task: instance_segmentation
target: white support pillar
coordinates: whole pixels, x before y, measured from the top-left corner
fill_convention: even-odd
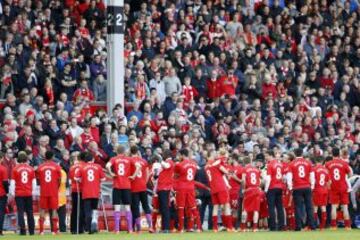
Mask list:
[[[119,103],[124,107],[124,97],[125,93],[124,84],[124,74],[125,70],[124,63],[124,33],[125,29],[124,14],[124,0],[108,0],[107,11],[107,29],[108,33],[107,38],[107,49],[108,53],[107,60],[107,105],[108,113],[110,113],[115,105]]]

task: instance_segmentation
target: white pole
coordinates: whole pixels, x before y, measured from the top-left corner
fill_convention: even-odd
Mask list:
[[[108,113],[110,113],[115,105],[119,103],[124,107],[124,97],[125,93],[124,84],[124,34],[125,29],[124,14],[123,8],[124,6],[124,0],[108,0],[107,13],[108,46],[107,69],[108,74],[107,85],[107,103]]]

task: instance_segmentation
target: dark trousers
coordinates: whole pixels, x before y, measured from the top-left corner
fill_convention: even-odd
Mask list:
[[[213,204],[212,206],[211,197],[209,196],[207,197],[200,197],[201,202],[200,211],[201,224],[203,224],[205,215],[205,213],[207,206],[209,207],[208,222],[208,228],[209,230],[213,228],[213,224],[217,224],[218,223],[213,223],[212,220]]]
[[[21,234],[25,234],[26,233],[26,229],[24,217],[24,213],[26,213],[27,217],[28,230],[30,235],[33,235],[35,230],[35,225],[33,211],[33,204],[32,206],[33,201],[31,196],[27,196],[29,197],[15,197],[15,200],[17,208],[17,212],[18,224],[20,228],[20,232]]]
[[[58,212],[59,224],[59,228],[60,232],[66,232],[66,205],[62,205],[64,206],[59,207],[57,211]]]
[[[293,190],[293,196],[295,207],[296,230],[301,230],[303,225],[302,218],[302,210],[304,206],[307,218],[307,222],[311,229],[315,229],[314,220],[313,210],[312,197],[311,189],[309,188],[302,188],[304,189],[299,189]]]
[[[170,210],[169,203],[170,191],[168,190],[163,190],[165,191],[160,191],[158,192],[159,206],[159,211],[161,215],[162,223],[162,230],[170,230]]]
[[[269,213],[269,227],[271,231],[280,230],[284,229],[284,213],[282,201],[282,189],[278,188],[273,188],[275,189],[269,189],[267,193],[267,198]],[[276,219],[276,215],[277,217],[277,222]],[[275,214],[275,210],[276,208],[276,212]]]
[[[0,199],[0,233],[2,233],[3,229],[4,220],[5,216],[5,210],[7,202],[7,196],[1,196]]]
[[[146,215],[151,213],[149,205],[148,200],[147,192],[145,191],[143,192],[135,192],[131,194],[131,209],[134,221],[138,218],[140,217],[140,203],[141,201],[141,205]]]
[[[98,199],[83,199],[84,204],[85,220],[86,230],[90,232],[92,231],[91,227],[92,217],[93,210],[96,210],[98,207]]]
[[[71,233],[77,233],[77,223],[78,203],[80,207],[79,214],[79,233],[83,233],[84,231],[84,221],[85,223],[84,217],[85,219],[84,212],[84,206],[83,201],[81,197],[81,192],[80,194],[76,193],[72,193],[72,207],[70,225],[70,229]]]

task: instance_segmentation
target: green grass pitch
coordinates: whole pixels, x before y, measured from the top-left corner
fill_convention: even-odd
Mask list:
[[[24,237],[13,234],[7,234],[0,239],[12,240],[25,239],[34,239],[45,240],[49,239],[54,240],[76,240],[89,240],[93,239],[106,240],[117,240],[115,239],[124,240],[323,240],[360,240],[360,230],[356,230],[346,231],[342,230],[334,231],[326,230],[328,231],[298,232],[268,232],[246,233],[227,233],[223,232],[219,233],[206,232],[198,234],[196,233],[172,234],[153,234],[145,233],[128,235],[130,234],[123,233],[116,235],[108,233],[102,233],[91,235],[86,234],[78,236],[68,234],[64,234],[56,236],[49,235],[39,236],[37,235]]]

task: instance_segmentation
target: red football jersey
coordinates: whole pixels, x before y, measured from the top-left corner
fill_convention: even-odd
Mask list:
[[[0,165],[0,196],[2,197],[7,195],[7,194],[4,188],[2,183],[4,182],[2,181],[8,181],[8,175],[7,170],[4,166]]]
[[[40,190],[40,196],[43,197],[54,197],[58,196],[58,191],[60,183],[61,177],[61,168],[59,165],[52,161],[46,161],[38,167],[37,172],[37,179],[39,180]]]
[[[268,162],[267,167],[267,176],[268,174],[271,178],[269,189],[274,189],[278,188],[282,189],[284,184],[283,182],[284,168],[283,164],[280,161],[276,160],[272,160]]]
[[[147,190],[147,187],[146,187],[148,176],[147,177],[148,171],[148,164],[143,158],[139,157],[132,157],[131,160],[133,164],[133,169],[132,176],[134,173],[136,168],[135,165],[139,165],[141,169],[141,170],[135,177],[131,182],[131,191],[134,192],[143,192]]]
[[[120,189],[131,189],[131,182],[129,178],[131,175],[132,167],[132,163],[131,159],[125,156],[119,155],[110,159],[111,168],[112,168],[116,176],[113,179],[113,188]]]
[[[221,172],[220,167],[222,166],[222,162],[219,160],[211,160],[206,164],[205,169],[206,173],[209,184],[211,191],[212,194],[219,192],[226,191],[227,189],[226,184],[224,178],[224,174]]]
[[[327,184],[329,180],[329,176],[328,171],[324,166],[320,165],[316,165],[313,170],[315,175],[315,181],[314,192],[326,192],[328,191],[328,187]]]
[[[308,160],[305,159],[301,157],[298,157],[289,164],[289,171],[292,173],[293,189],[310,188],[310,174],[312,171],[312,163]]]
[[[246,189],[256,187],[260,187],[261,182],[260,179],[261,173],[259,169],[253,166],[249,165],[247,165],[243,170],[243,176],[245,176],[245,187]]]
[[[195,183],[194,179],[197,171],[197,165],[194,161],[187,159],[180,162],[175,165],[175,173],[177,176],[176,185],[176,189],[180,191],[183,190],[195,190]]]
[[[232,178],[231,176],[229,180],[229,184],[231,187],[230,192],[238,193],[240,191],[241,187],[241,183],[240,183]],[[238,166],[230,166],[230,172],[231,172],[237,177],[240,179],[242,178],[243,169],[240,165]]]
[[[82,198],[84,199],[95,198],[95,199],[99,198],[100,190],[100,185],[101,181],[105,180],[105,175],[100,165],[95,163],[85,163],[82,168],[81,167],[76,176],[76,178],[81,178],[82,188]]]
[[[174,180],[173,181],[174,175],[174,163],[171,159],[167,159],[166,162],[167,163],[171,166],[170,167],[166,169],[162,168],[162,169],[160,172],[157,183],[157,191],[164,190],[170,190],[173,188],[173,184]]]
[[[351,173],[351,169],[348,163],[343,160],[338,158],[334,158],[334,159],[326,163],[325,166],[328,169],[331,182],[331,190],[339,191],[340,190],[347,191],[348,188],[346,180],[346,176]]]
[[[35,178],[35,171],[32,167],[25,163],[21,163],[17,165],[16,165],[12,171],[12,177],[11,177],[15,182],[15,196],[18,197],[25,197],[32,196],[33,187],[32,183]]]
[[[79,163],[73,165],[70,169],[69,174],[69,178],[71,181],[71,192],[78,193],[76,192],[81,192],[81,187],[82,189],[81,182],[76,182],[75,178],[78,173],[83,166],[84,164],[83,162],[79,162]]]

